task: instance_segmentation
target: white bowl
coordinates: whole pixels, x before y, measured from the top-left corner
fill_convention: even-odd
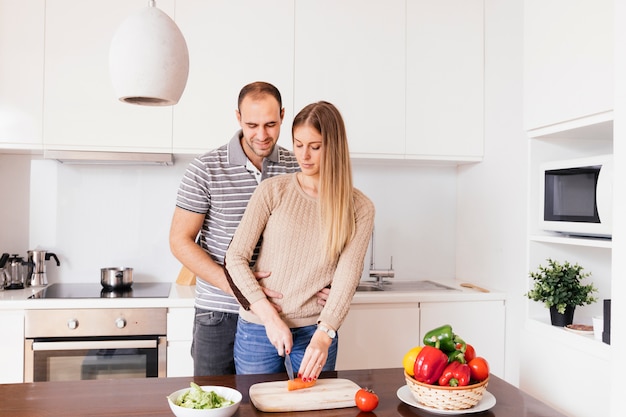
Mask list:
[[[238,409],[242,399],[242,394],[238,391],[229,387],[219,386],[200,386],[205,391],[214,391],[219,395],[234,402],[234,404],[222,408],[208,409],[192,409],[179,406],[175,404],[176,399],[182,394],[190,389],[191,387],[178,390],[167,396],[168,402],[173,413],[178,417],[231,417]]]

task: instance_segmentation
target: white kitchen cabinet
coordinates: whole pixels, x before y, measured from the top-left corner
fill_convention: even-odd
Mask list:
[[[0,149],[23,149],[40,150],[42,146],[42,125],[44,50],[44,16],[45,0],[16,1],[12,0],[0,0]]]
[[[167,377],[188,376],[193,376],[193,360],[191,356],[191,345],[193,337],[193,330],[194,316],[195,312],[194,308],[169,308],[167,315]]]
[[[264,81],[272,83],[280,90],[285,110],[285,121],[279,143],[291,150],[291,121],[294,115],[293,100],[293,70],[294,48],[293,31],[294,7],[293,0],[269,0],[261,2],[253,0],[230,1],[176,0],[176,21],[186,39],[190,55],[190,70],[186,90],[174,110],[174,123],[173,146],[175,153],[200,154],[228,142],[239,127],[236,118],[237,100],[240,89],[249,82]]]
[[[407,13],[406,54],[406,153],[409,158],[442,160],[481,161],[483,154],[484,136],[484,0],[409,0],[406,4]]]
[[[0,383],[3,384],[24,382],[24,310],[5,310],[0,312],[0,333],[3,339],[0,345]]]
[[[352,304],[349,313],[339,331],[339,346],[336,366],[336,370],[391,368],[402,367],[402,360],[407,351],[413,347],[422,344],[419,336],[420,310],[419,303],[374,303],[370,304]]]
[[[586,118],[596,122],[612,119],[614,84],[613,64],[614,26],[613,14],[614,2],[610,0],[589,1],[585,0],[525,0],[524,8],[524,123],[531,136],[554,130],[557,124],[585,125],[590,123]]]
[[[420,302],[420,321],[419,328],[421,341],[427,332],[445,324],[451,325],[454,332],[475,348],[477,356],[483,357],[489,362],[490,372],[500,377],[504,377],[505,327],[505,303],[502,299],[492,301],[466,301],[444,302]]]
[[[352,0],[344,1],[327,1],[296,0],[295,37],[295,98],[296,110],[313,101],[324,100],[333,102],[343,114],[346,123],[351,152],[355,158],[390,158],[470,162],[481,161],[483,153],[483,63],[484,59],[483,0],[410,1],[396,0],[385,2]],[[320,30],[320,21],[324,21],[324,30]]]
[[[372,0],[295,0],[295,113],[308,104],[322,99],[331,102],[342,112],[346,126],[351,154],[363,157],[402,157],[405,153],[405,39],[406,35],[405,0],[376,1]]]
[[[148,6],[147,0],[116,0],[104,2],[93,0],[55,0],[46,2],[45,19],[45,67],[43,125],[43,141],[45,149],[86,150],[97,151],[123,151],[172,152],[172,106],[138,106],[120,102],[115,95],[109,73],[109,51],[112,38],[120,24],[130,15]],[[174,18],[175,0],[159,0],[156,6]]]
[[[388,301],[373,303],[353,303],[346,319],[339,330],[339,348],[336,368],[340,370],[397,367],[402,367],[402,359],[408,350],[423,343],[424,334],[428,331],[445,324],[450,324],[454,332],[476,348],[477,354],[488,360],[491,372],[498,376],[504,376],[505,301],[497,300],[410,302],[398,302]]]

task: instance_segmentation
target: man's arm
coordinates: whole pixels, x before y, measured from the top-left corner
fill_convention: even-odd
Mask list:
[[[196,238],[201,228],[204,221],[205,215],[193,212],[176,207],[174,213],[170,230],[170,248],[174,256],[200,279],[201,279],[229,294],[234,295],[233,291],[229,284],[223,267],[215,262],[196,242]],[[264,287],[264,293],[269,297],[278,298],[282,298],[282,294],[268,289]],[[257,279],[265,278],[270,276],[271,272],[255,272],[254,274]],[[281,311],[280,307],[275,304],[276,311]]]
[[[229,294],[233,294],[221,265],[217,264],[196,242],[196,238],[201,228],[204,221],[205,215],[193,212],[176,207],[174,213],[171,225],[169,238],[171,251],[176,258],[199,278],[219,288]]]

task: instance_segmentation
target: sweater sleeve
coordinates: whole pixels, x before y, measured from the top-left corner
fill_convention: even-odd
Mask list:
[[[263,231],[271,212],[272,195],[270,186],[271,180],[266,180],[261,182],[253,194],[240,223],[236,230],[225,256],[225,266],[229,282],[241,305],[247,309],[249,305],[261,299],[266,297],[250,266],[255,247]],[[242,298],[248,301],[248,305],[243,302]]]
[[[346,246],[340,255],[332,282],[329,296],[319,318],[319,322],[324,322],[336,329],[340,327],[348,313],[352,299],[360,280],[364,265],[364,261],[368,246],[374,226],[375,208],[372,202],[363,194],[355,189],[356,231],[354,237]]]

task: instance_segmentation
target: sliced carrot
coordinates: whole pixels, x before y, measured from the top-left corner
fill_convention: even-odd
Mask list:
[[[290,391],[307,388],[311,387],[315,384],[317,380],[313,380],[309,382],[305,382],[300,378],[295,378],[295,379],[287,381],[287,385],[288,391]]]

